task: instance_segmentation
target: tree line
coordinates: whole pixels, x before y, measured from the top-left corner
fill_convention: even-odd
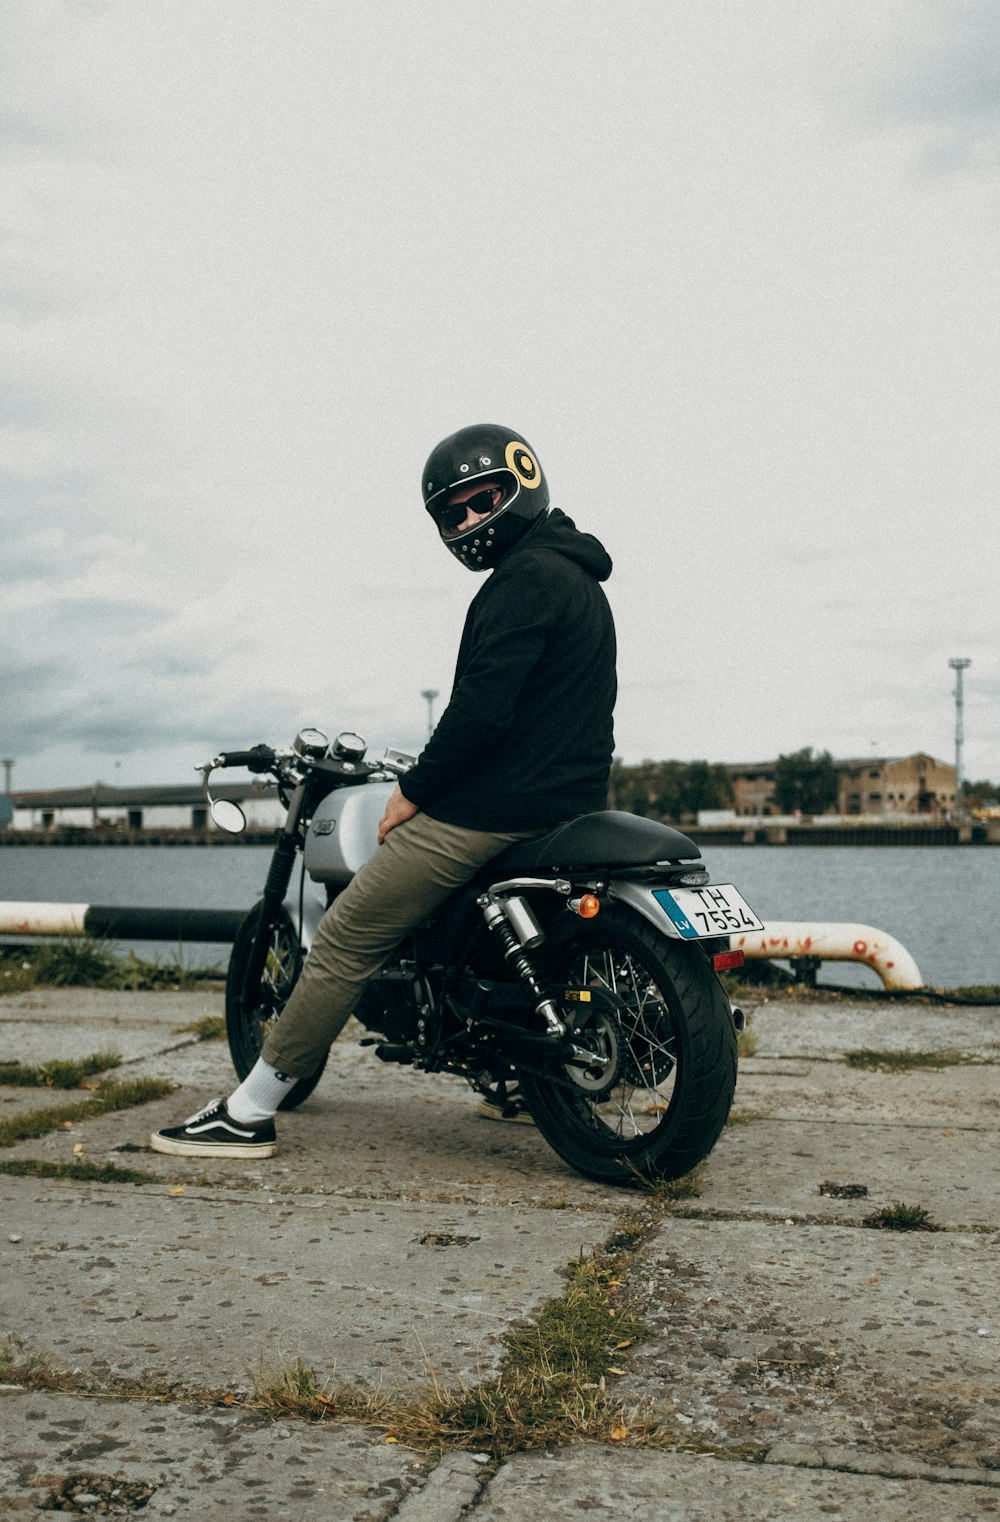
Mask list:
[[[734,807],[735,795],[732,777],[724,765],[701,760],[686,762],[671,760],[627,765],[617,758],[612,765],[608,807],[673,822],[692,822],[700,810],[726,809]],[[773,799],[780,814],[820,814],[836,805],[838,798],[838,772],[829,750],[816,753],[809,747],[777,758],[774,769]]]

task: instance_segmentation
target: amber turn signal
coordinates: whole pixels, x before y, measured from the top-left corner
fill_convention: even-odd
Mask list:
[[[713,956],[713,967],[716,972],[743,967],[745,962],[745,954],[741,949],[722,953],[718,953]]]
[[[580,917],[587,919],[594,918],[600,911],[600,901],[595,895],[587,893],[581,896],[575,905],[576,911]]]

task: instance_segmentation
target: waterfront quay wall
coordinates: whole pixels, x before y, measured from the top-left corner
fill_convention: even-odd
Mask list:
[[[715,846],[755,845],[802,846],[919,846],[1000,845],[1000,820],[925,824],[899,822],[865,823],[856,825],[812,823],[768,825],[764,823],[693,826],[681,826],[685,834],[700,845]]]
[[[702,847],[748,845],[776,846],[913,846],[1000,845],[1000,820],[943,823],[871,822],[852,824],[812,822],[768,824],[760,821],[699,826],[682,824],[676,827]],[[273,845],[276,835],[274,828],[249,828],[238,836],[212,828],[101,829],[76,826],[43,830],[0,830],[0,847],[51,846],[221,847]]]
[[[22,829],[0,831],[0,847],[54,846],[111,847],[160,847],[164,846],[195,847],[273,846],[277,831],[273,829],[248,829],[237,836],[217,829],[198,830],[178,828],[136,829],[106,829],[82,827],[70,827],[35,831]]]

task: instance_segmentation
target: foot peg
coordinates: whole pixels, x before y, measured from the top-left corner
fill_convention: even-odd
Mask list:
[[[375,1046],[375,1056],[384,1062],[408,1065],[413,1064],[414,1056],[412,1047],[402,1043],[394,1044],[382,1043]]]

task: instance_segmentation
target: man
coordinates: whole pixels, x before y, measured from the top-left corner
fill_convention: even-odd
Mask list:
[[[378,830],[378,849],[333,903],[322,921],[301,976],[250,1074],[225,1102],[217,1100],[182,1125],[153,1133],[153,1148],[187,1156],[262,1157],[276,1152],[274,1116],[294,1082],[313,1073],[346,1022],[361,990],[406,935],[507,845],[545,833],[571,816],[605,808],[613,742],[612,714],[616,692],[614,623],[601,584],[611,573],[611,561],[601,544],[549,503],[548,487],[534,453],[515,432],[495,425],[475,425],[448,437],[431,453],[423,477],[423,499],[445,545],[470,570],[492,572],[468,609],[449,703],[419,759],[391,794]]]

